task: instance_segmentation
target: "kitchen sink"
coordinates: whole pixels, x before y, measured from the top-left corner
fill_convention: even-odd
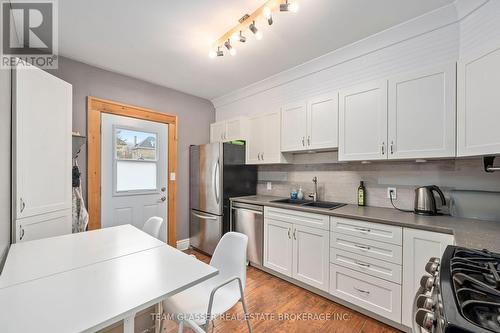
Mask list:
[[[323,201],[297,200],[299,199],[294,200],[289,198],[285,199],[282,199],[271,201],[277,203],[282,203],[306,207],[312,207],[316,208],[329,209],[329,210],[341,207],[346,205],[342,203]]]

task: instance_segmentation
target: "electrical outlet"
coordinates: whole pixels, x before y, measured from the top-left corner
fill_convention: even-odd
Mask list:
[[[272,182],[267,182],[266,186],[267,184],[267,190],[272,190]]]
[[[387,190],[387,198],[390,199],[391,197],[391,193],[392,195],[392,199],[395,200],[397,199],[397,189],[392,187],[388,187]]]

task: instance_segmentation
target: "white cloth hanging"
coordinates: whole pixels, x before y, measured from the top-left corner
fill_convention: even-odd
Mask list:
[[[81,182],[77,182],[80,184],[76,187],[73,187],[72,192],[72,232],[75,233],[82,232],[86,230],[88,223],[88,219],[89,219],[82,194]],[[74,166],[78,167],[76,160],[74,160]]]

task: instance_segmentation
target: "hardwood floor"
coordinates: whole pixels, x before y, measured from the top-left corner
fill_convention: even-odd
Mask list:
[[[250,315],[254,317],[251,321],[254,333],[295,332],[369,333],[383,333],[401,332],[393,328],[361,314],[264,272],[249,266],[247,273],[247,285],[245,291],[245,296]],[[248,332],[245,322],[241,320],[228,320],[215,320],[215,327],[211,332],[219,333],[226,332]],[[228,312],[229,318],[234,317],[242,318],[243,312],[240,302]],[[177,324],[168,320],[165,324],[165,332],[172,333],[177,331]],[[187,251],[206,263],[210,261],[210,257],[194,251]],[[314,316],[311,318],[304,318],[307,316]],[[193,332],[186,329],[185,332]]]

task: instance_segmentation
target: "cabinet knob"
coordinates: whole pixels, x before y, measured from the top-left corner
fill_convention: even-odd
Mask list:
[[[294,229],[293,236],[294,240],[297,240],[296,235],[296,229]]]
[[[390,153],[393,154],[394,154],[394,143],[395,142],[391,141],[390,148]]]
[[[382,142],[381,149],[382,156],[383,155],[385,155],[385,142]]]
[[[21,230],[20,234],[20,238],[18,239],[22,240],[24,236],[25,232],[23,227],[21,226],[20,225]]]
[[[288,238],[291,239],[291,231],[289,227],[287,231],[288,235]]]
[[[302,145],[305,146],[305,137],[302,137]]]
[[[309,135],[307,138],[308,146],[312,145],[311,144],[311,140]]]
[[[24,210],[26,206],[26,205],[23,199],[21,197],[20,199],[20,212],[22,213]]]

